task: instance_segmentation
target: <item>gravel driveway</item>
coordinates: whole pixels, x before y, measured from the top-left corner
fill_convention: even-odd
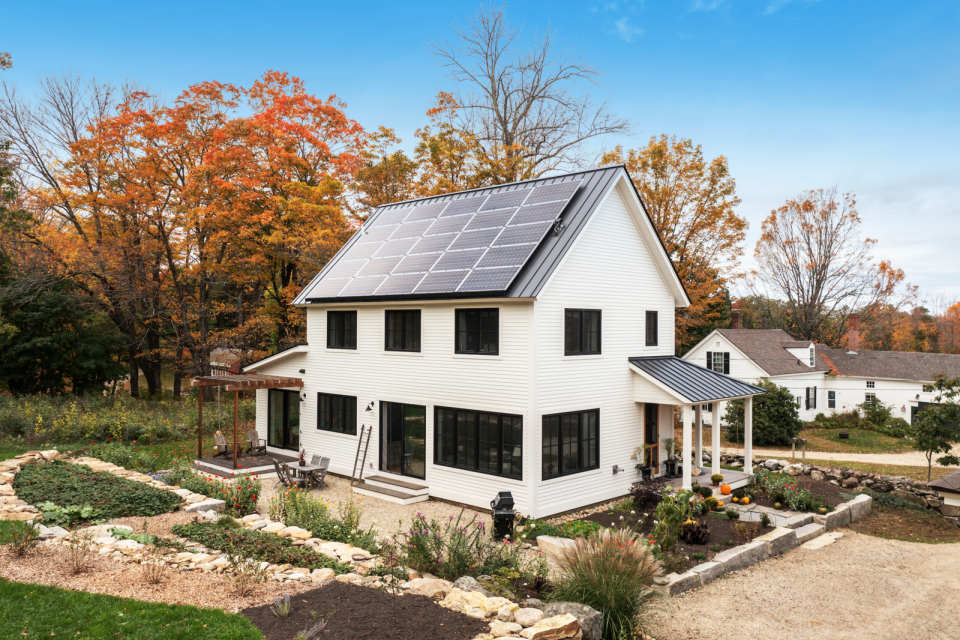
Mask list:
[[[714,582],[705,587],[671,599],[655,599],[647,616],[646,631],[658,640],[756,640],[777,639],[800,640],[842,639],[897,640],[957,640],[960,630],[960,544],[919,544],[866,536],[842,528],[844,536],[835,543],[818,550],[799,549]]]

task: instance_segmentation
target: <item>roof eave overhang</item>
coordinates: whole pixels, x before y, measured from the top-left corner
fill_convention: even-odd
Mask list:
[[[694,405],[740,399],[762,394],[762,391],[754,394],[735,396],[721,396],[708,398],[704,399],[692,400],[650,374],[630,363],[628,363],[629,368],[635,373],[639,375],[645,380],[649,382],[665,393],[677,400],[677,404],[689,404]]]
[[[242,371],[253,371],[276,363],[290,356],[301,353],[307,353],[309,350],[309,345],[299,345],[283,351],[250,364],[242,367]]]

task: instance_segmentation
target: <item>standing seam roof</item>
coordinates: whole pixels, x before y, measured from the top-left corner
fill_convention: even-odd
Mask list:
[[[758,395],[765,393],[763,388],[743,382],[730,376],[722,374],[674,356],[629,357],[630,363],[656,379],[692,402],[699,403],[718,401],[731,398]]]

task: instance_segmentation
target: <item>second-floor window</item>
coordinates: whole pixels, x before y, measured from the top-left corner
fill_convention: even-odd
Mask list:
[[[601,310],[566,309],[564,315],[564,352],[565,356],[601,354]]]
[[[811,367],[815,366],[815,356],[814,349],[812,346],[809,350],[809,366]]]
[[[836,409],[836,391],[828,391],[828,408],[832,409]]]
[[[866,388],[872,389],[875,388],[875,381],[866,381]]]
[[[658,311],[646,311],[645,318],[645,346],[658,346]]]
[[[459,354],[499,355],[499,309],[492,309],[457,309],[455,313],[456,331],[456,343],[455,352]]]
[[[421,352],[421,310],[386,310],[386,326],[385,349],[389,351]]]
[[[357,311],[327,311],[327,348],[346,349],[357,349]]]
[[[726,374],[730,373],[730,352],[714,352],[707,352],[706,357],[706,368],[710,369],[716,372]]]

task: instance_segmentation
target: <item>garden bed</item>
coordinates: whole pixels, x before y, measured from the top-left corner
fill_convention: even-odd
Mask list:
[[[813,497],[818,497],[829,507],[833,509],[845,501],[841,493],[850,491],[827,482],[814,480],[807,476],[802,475],[794,477],[794,483],[798,488],[807,489]],[[774,501],[762,493],[757,492],[752,502],[757,505],[773,508]],[[787,506],[783,504],[783,510],[788,510]]]
[[[289,640],[322,619],[326,621],[326,625],[317,637],[324,640],[404,640],[418,638],[434,638],[446,640],[468,640],[491,630],[486,622],[440,606],[429,597],[413,595],[394,596],[385,591],[334,581],[322,587],[301,593],[291,598],[291,611],[286,617],[277,617],[268,605],[244,609],[239,613],[249,618],[268,640]]]

